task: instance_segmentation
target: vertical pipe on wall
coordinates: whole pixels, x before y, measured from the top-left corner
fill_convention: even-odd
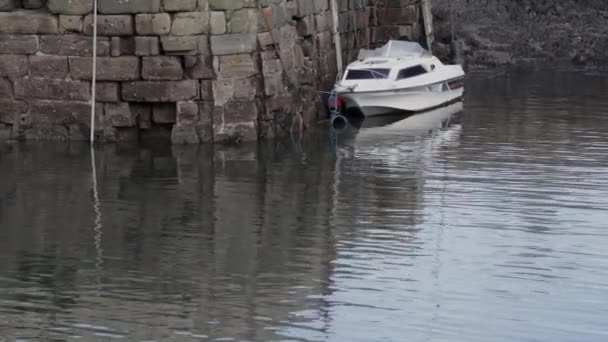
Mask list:
[[[96,100],[96,85],[97,51],[97,8],[98,2],[97,0],[93,0],[93,34],[92,65],[92,75],[91,98],[91,111],[90,134],[90,140],[91,146],[93,146],[95,137],[95,120],[96,112],[95,114]]]

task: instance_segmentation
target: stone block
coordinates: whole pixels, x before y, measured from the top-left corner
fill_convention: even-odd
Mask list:
[[[206,12],[186,12],[182,13],[178,13],[174,16],[171,28],[171,34],[175,36],[187,36],[192,35],[205,34],[209,32],[209,14]]]
[[[172,129],[171,136],[171,140],[172,144],[179,145],[195,145],[200,143],[200,140],[196,126],[174,125]]]
[[[377,13],[379,24],[384,26],[395,25],[400,25],[413,24],[417,22],[416,7],[414,6],[406,6],[398,8],[388,8],[378,9]]]
[[[213,100],[213,92],[212,94],[213,81],[211,80],[201,80],[200,85],[200,98],[203,100]]]
[[[257,72],[257,66],[251,54],[241,54],[237,55],[231,55],[214,57],[214,67],[216,74],[219,78],[230,78],[243,79],[255,75]]]
[[[79,101],[77,100],[85,101],[90,99],[90,85],[88,82],[68,81],[40,78],[25,78],[23,79],[18,79],[14,81],[14,92],[15,98],[27,100],[33,98],[37,99],[60,100]]]
[[[15,0],[0,0],[0,11],[10,11],[16,8],[16,4],[17,5]]]
[[[103,14],[117,14],[140,13],[155,13],[159,12],[160,8],[160,0],[98,0],[99,12]]]
[[[129,36],[134,34],[134,29],[133,16],[129,15],[98,15],[97,30],[98,36]],[[87,15],[84,19],[84,31],[88,36],[93,34],[93,15]]]
[[[31,100],[30,103],[30,117],[32,124],[44,124],[67,125],[78,122],[83,122],[89,120],[91,108],[89,103],[85,102],[67,101],[57,101]]]
[[[161,44],[163,49],[166,54],[175,55],[208,55],[210,54],[207,36],[193,36],[173,37],[167,36],[165,37],[161,37]]]
[[[197,6],[197,0],[162,0],[162,6],[163,10],[169,12],[185,12],[194,11]]]
[[[41,123],[25,129],[23,135],[26,140],[33,141],[62,141],[60,142],[68,141],[69,137],[69,133],[66,125],[60,124],[47,124]]]
[[[306,37],[312,35],[314,31],[314,18],[309,16],[297,21],[296,26],[296,31],[298,36],[301,37]]]
[[[120,57],[101,57],[97,59],[97,80],[102,81],[121,81],[136,80],[140,79],[140,58],[133,56],[124,56]],[[83,80],[92,80],[92,58],[71,57],[69,62],[70,66],[70,75],[72,79]]]
[[[92,49],[93,41],[92,37],[86,37],[75,35],[49,35],[49,36],[40,36],[40,51],[45,54],[67,56],[78,56],[87,57],[92,56]],[[97,44],[97,56],[107,56],[110,52],[110,40],[106,37],[99,37]]]
[[[240,33],[257,33],[259,25],[258,18],[259,20],[259,10],[256,8],[244,8],[233,12],[228,26],[228,32],[233,34]]]
[[[150,129],[152,125],[151,122],[152,112],[152,108],[150,104],[140,103],[129,103],[131,111],[138,121],[138,127],[141,129]]]
[[[81,33],[83,30],[83,17],[76,15],[59,15],[59,29],[60,33]]]
[[[81,15],[89,13],[93,10],[93,0],[48,0],[47,5],[48,10],[52,13],[58,14]]]
[[[154,57],[142,57],[142,78],[145,80],[178,80],[182,79],[184,74],[181,59],[180,57],[164,56],[158,56]]]
[[[23,8],[28,9],[39,9],[45,6],[47,0],[22,0],[22,2]]]
[[[135,16],[135,25],[136,31],[138,35],[162,35],[169,34],[171,30],[171,18],[169,14],[165,13],[161,13],[157,14],[139,14]]]
[[[0,78],[0,99],[9,99],[13,98],[13,89],[12,84],[9,80],[4,78]]]
[[[0,54],[35,54],[38,50],[38,41],[36,36],[32,35],[0,35]]]
[[[257,106],[255,101],[232,100],[224,105],[224,113],[223,120],[224,124],[231,124],[257,121],[258,115]]]
[[[36,56],[32,55],[34,56],[29,56],[29,60],[30,76],[37,77],[53,78],[58,79],[63,79],[67,76],[68,72],[68,58],[64,56],[54,56],[42,55]]]
[[[151,56],[158,55],[160,52],[159,41],[158,37],[151,37],[139,36],[135,38],[135,55],[140,56]]]
[[[168,102],[187,101],[196,99],[199,95],[198,88],[198,82],[194,80],[186,80],[182,81],[164,81],[160,82],[152,81],[127,82],[122,84],[122,97],[124,101],[145,102]]]
[[[131,111],[129,104],[124,102],[118,103],[106,103],[104,107],[104,114],[106,123],[109,123],[113,127],[133,127],[137,125],[137,120],[135,116]]]
[[[115,57],[120,56],[127,55],[131,55],[135,54],[135,37],[111,37],[111,56]]]
[[[28,109],[28,105],[25,101],[21,101],[9,99],[0,99],[0,123],[9,124],[14,124],[16,119],[18,115],[22,114],[27,113]]]
[[[176,121],[178,125],[190,125],[194,126],[199,119],[199,107],[197,103],[189,101],[191,102],[178,102],[176,106]]]
[[[176,122],[176,105],[173,103],[162,103],[152,106],[152,122],[159,124],[171,124]]]
[[[0,77],[7,77],[11,78],[23,76],[27,74],[28,70],[27,56],[23,55],[0,55]]]
[[[256,7],[256,0],[233,0],[229,1],[223,0],[208,0],[209,9],[213,10],[224,11],[232,11],[243,8],[248,7],[253,8],[251,7]]]
[[[200,55],[196,56],[184,56],[184,62],[185,72],[187,77],[193,79],[210,79],[214,77],[212,66],[212,62],[213,58],[211,56]]]
[[[210,33],[214,35],[222,35],[226,33],[227,31],[227,27],[226,16],[224,11],[212,11],[210,14]]]
[[[219,79],[212,81],[212,91],[214,103],[215,105],[220,107],[226,104],[226,103],[234,98],[234,79]]]
[[[257,35],[254,33],[247,33],[245,34],[231,34],[219,36],[211,36],[211,50],[214,56],[226,55],[230,55],[250,53],[256,50],[257,42]]]
[[[101,102],[120,102],[120,84],[115,82],[98,82],[96,85],[96,101]]]
[[[8,33],[9,34],[55,34],[59,33],[58,24],[58,20],[56,16],[50,14],[26,11],[20,12],[0,12],[0,34]]]

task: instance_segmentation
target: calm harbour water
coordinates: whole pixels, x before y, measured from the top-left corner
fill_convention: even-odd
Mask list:
[[[54,144],[8,144],[0,146],[0,340],[13,341],[451,341],[608,341],[608,76],[557,72],[539,72],[504,75],[476,75],[469,80],[464,111],[431,131],[425,125],[446,112],[430,113],[429,120],[407,120],[388,127],[363,127],[359,133],[342,135],[334,151],[324,130],[296,146],[283,142],[260,147],[222,148],[106,146],[95,151],[96,185],[93,181],[91,157],[87,146]]]

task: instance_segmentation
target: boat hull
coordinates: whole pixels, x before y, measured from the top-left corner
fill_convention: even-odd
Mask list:
[[[346,108],[359,108],[365,116],[373,116],[389,114],[397,111],[418,112],[429,110],[458,100],[463,98],[464,88],[442,91],[433,91],[421,90],[417,91],[407,90],[403,91],[397,90],[393,90],[369,92],[360,92],[344,93],[340,94],[345,100]]]

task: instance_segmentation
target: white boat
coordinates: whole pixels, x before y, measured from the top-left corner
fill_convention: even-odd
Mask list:
[[[359,108],[365,116],[379,115],[398,111],[419,112],[435,108],[461,99],[464,91],[464,69],[459,65],[446,65],[418,44],[414,42],[392,40],[382,47],[374,50],[361,49],[358,58],[348,66],[341,80],[335,84],[334,91],[339,97],[346,108]]]

